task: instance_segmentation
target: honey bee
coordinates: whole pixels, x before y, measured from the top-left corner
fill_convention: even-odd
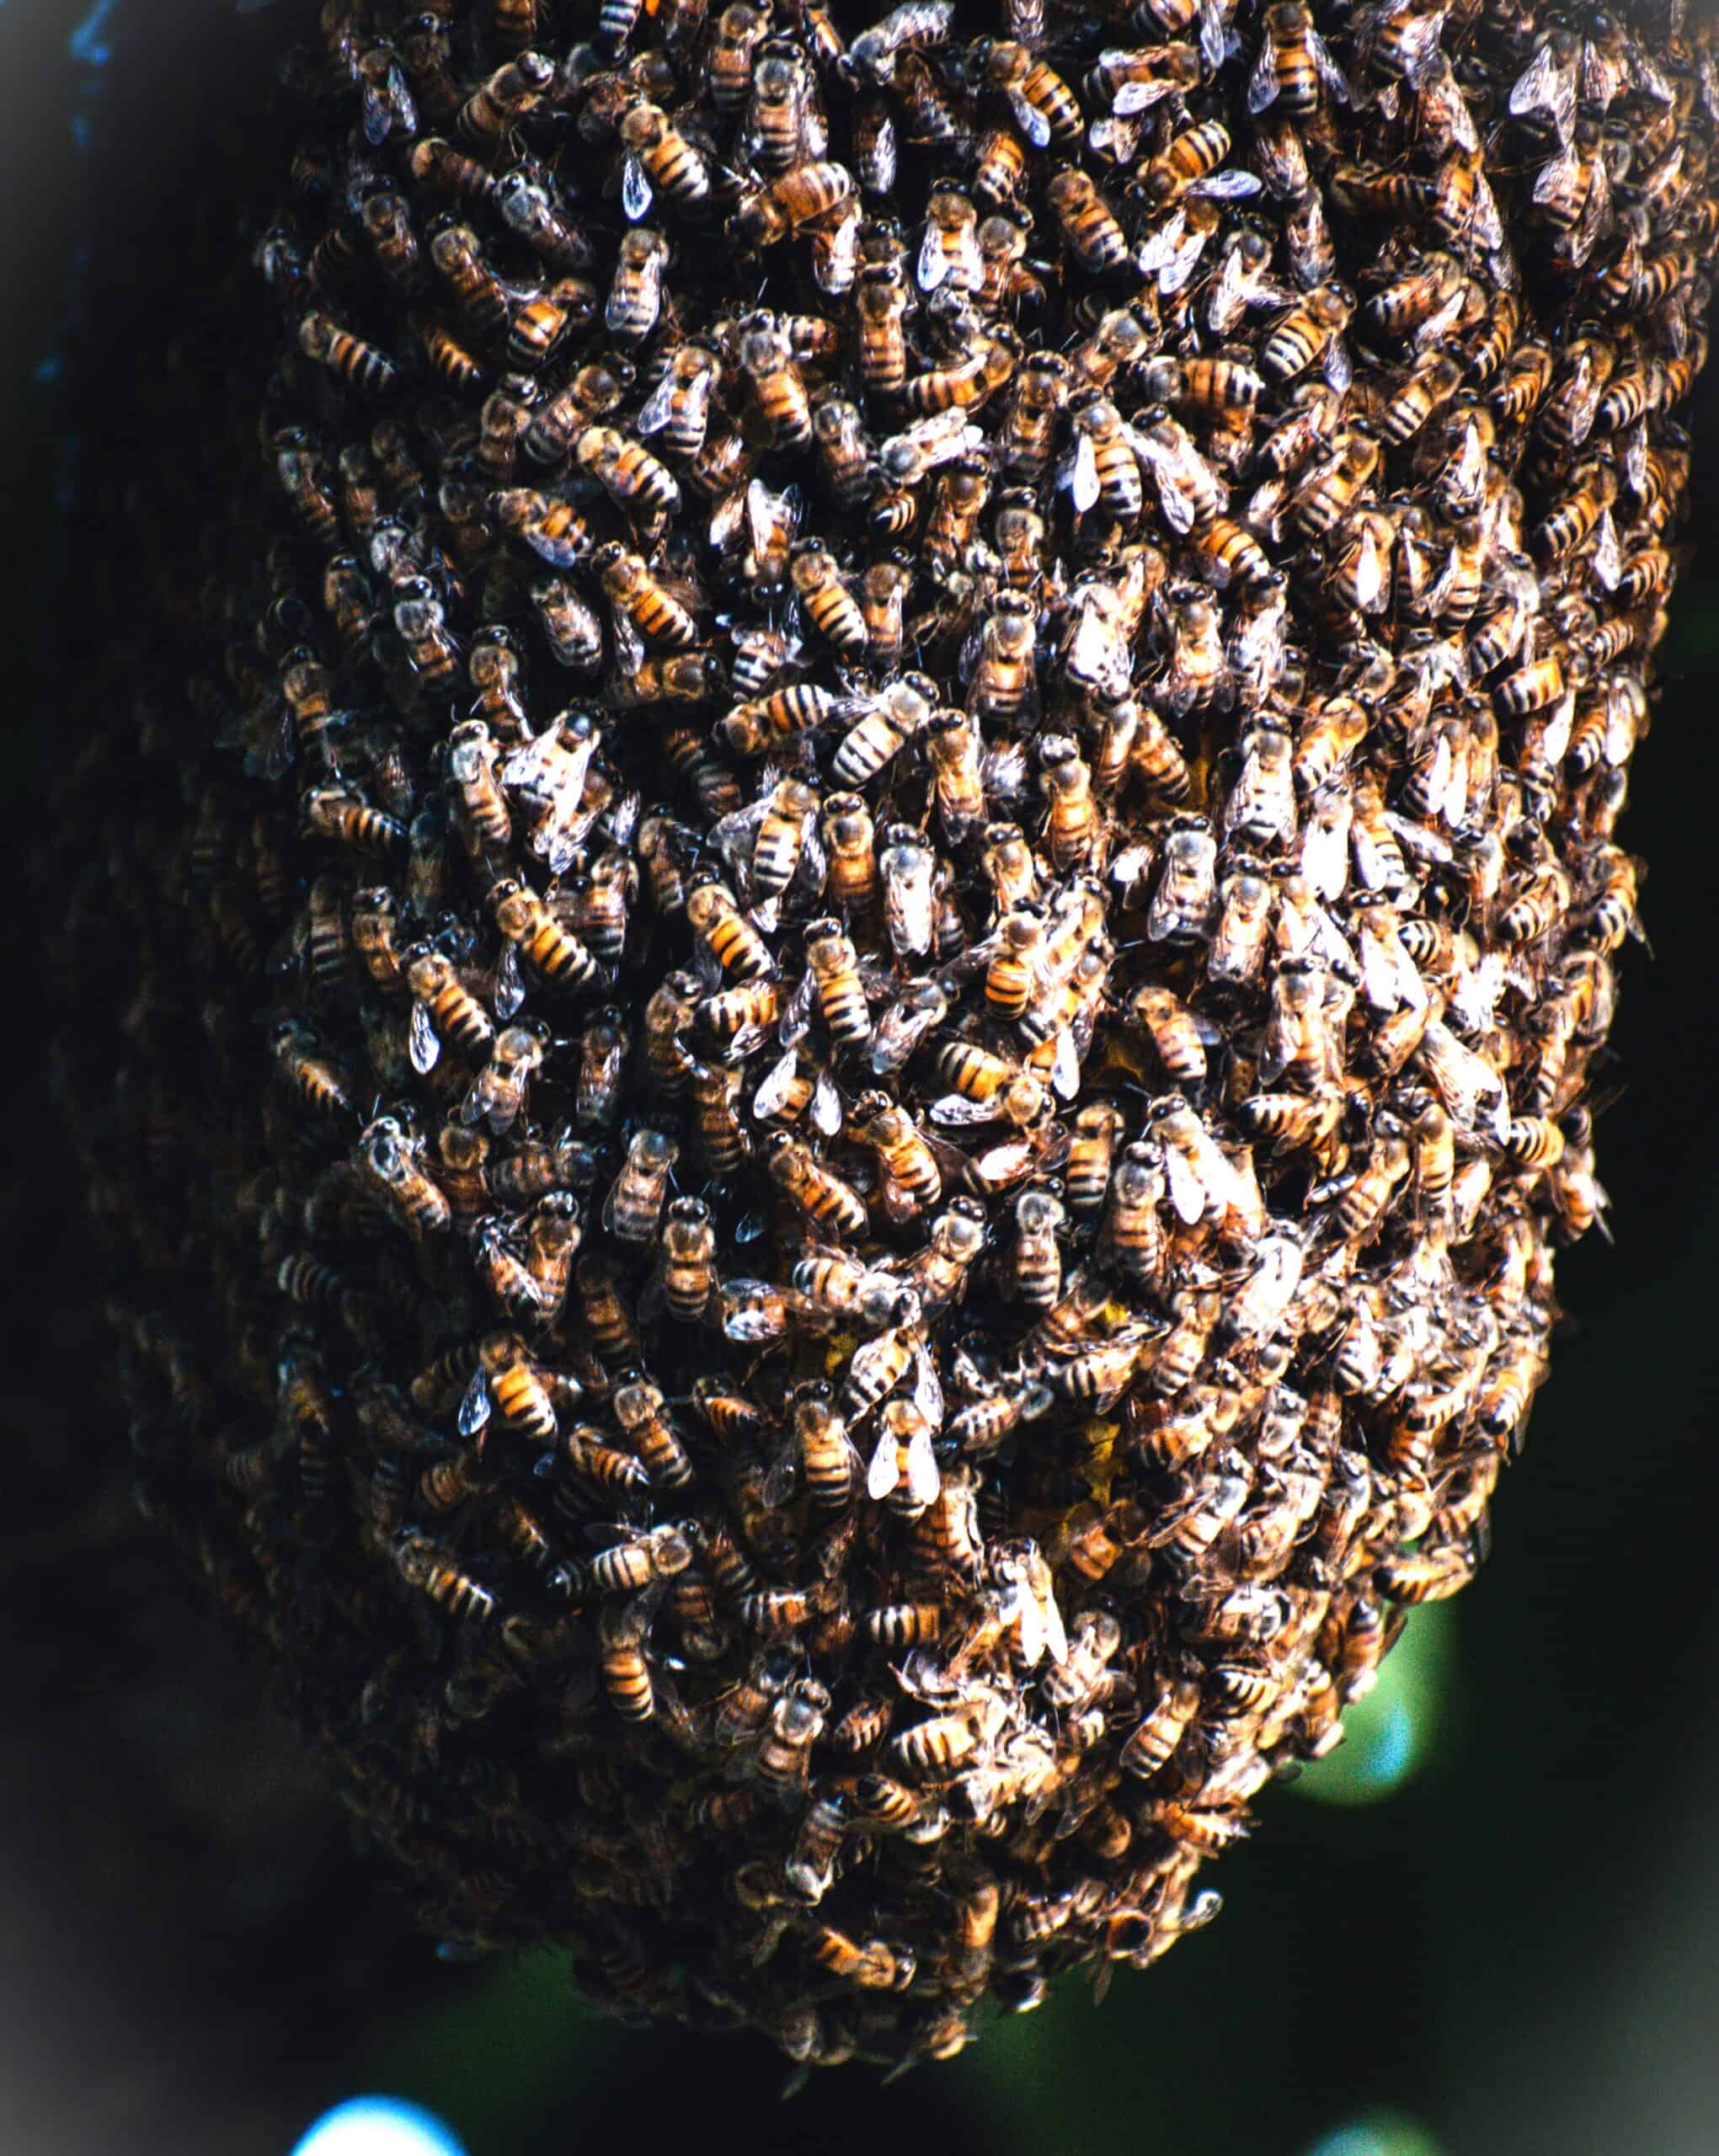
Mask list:
[[[877,1152],[881,1175],[883,1202],[889,1218],[900,1221],[936,1205],[942,1195],[942,1177],[936,1156],[906,1110],[880,1092],[863,1093],[853,1106],[851,1127],[854,1135]]]
[[[552,88],[557,74],[553,64],[541,54],[527,50],[495,70],[458,110],[454,125],[462,140],[481,156],[493,154],[517,120],[538,104]]]
[[[635,225],[620,237],[614,275],[605,306],[604,321],[611,334],[623,345],[638,344],[649,336],[657,325],[662,309],[664,275],[670,258],[670,248],[663,235],[647,227]]]
[[[411,1056],[414,1068],[422,1075],[435,1067],[444,1038],[469,1057],[488,1054],[494,1047],[496,1029],[482,1006],[461,981],[450,959],[439,951],[420,949],[406,956],[403,970],[414,1001],[411,1025]]]
[[[608,1603],[597,1613],[597,1632],[604,1684],[612,1705],[626,1720],[640,1722],[649,1721],[655,1710],[656,1700],[650,1666],[644,1648],[654,1610],[649,1592],[624,1604]]]
[[[906,379],[907,355],[904,325],[908,301],[907,287],[899,264],[888,262],[866,265],[859,273],[855,294],[860,376],[868,395],[881,398],[900,395]]]
[[[790,574],[798,601],[811,624],[841,655],[852,659],[866,654],[869,640],[864,612],[838,573],[833,558],[819,540],[806,539],[794,542],[790,558]]]
[[[1113,403],[1095,392],[1081,392],[1070,405],[1076,445],[1067,466],[1066,483],[1076,514],[1083,515],[1096,508],[1120,522],[1131,523],[1138,519],[1145,504],[1141,474],[1135,448],[1136,430],[1125,426]]]
[[[713,875],[707,873],[694,880],[686,894],[686,916],[690,927],[723,972],[744,982],[755,979],[772,970],[775,959],[762,937],[741,913],[734,894]]]
[[[306,357],[323,367],[339,381],[370,396],[387,394],[398,379],[398,366],[387,354],[340,328],[324,314],[314,311],[302,317],[298,329],[298,346]]]
[[[411,176],[422,185],[471,204],[487,204],[494,200],[498,182],[485,165],[458,151],[441,137],[431,136],[417,141],[409,156]]]
[[[630,368],[626,362],[591,363],[577,370],[565,387],[532,414],[521,438],[526,453],[545,465],[558,465],[572,455],[576,443],[586,429],[622,401],[630,376]]]
[[[1301,374],[1316,361],[1327,360],[1329,371],[1329,355],[1341,349],[1339,341],[1354,311],[1354,296],[1341,283],[1324,283],[1313,289],[1273,327],[1260,349],[1260,364],[1265,373],[1280,381]]]
[[[452,1216],[447,1198],[434,1180],[424,1172],[415,1156],[418,1150],[397,1118],[384,1116],[366,1127],[360,1139],[360,1155],[364,1167],[386,1196],[387,1203],[415,1239],[450,1226]]]
[[[654,1491],[672,1491],[686,1487],[692,1479],[693,1469],[683,1443],[665,1412],[666,1403],[659,1389],[633,1370],[623,1370],[612,1396],[610,1406],[626,1440],[646,1468]],[[637,1342],[628,1325],[628,1346],[636,1349]]]
[[[537,1021],[526,1025],[508,1025],[494,1038],[486,1065],[473,1081],[460,1110],[462,1119],[470,1124],[485,1123],[498,1135],[510,1129],[523,1113],[526,1094],[531,1079],[541,1070],[547,1054],[547,1029]]]
[[[828,1690],[814,1678],[803,1678],[794,1680],[771,1705],[766,1726],[758,1740],[752,1766],[759,1780],[782,1801],[793,1801],[805,1786],[810,1748],[822,1733],[831,1703]]]
[[[1012,393],[998,433],[997,451],[1004,468],[1023,480],[1037,483],[1049,470],[1054,446],[1058,419],[1069,391],[1070,372],[1067,363],[1055,354],[1031,355],[1015,376]]]
[[[785,1196],[820,1229],[838,1235],[862,1234],[868,1219],[865,1203],[851,1187],[824,1166],[808,1146],[788,1131],[777,1131],[768,1139],[764,1155],[766,1170]]]
[[[737,1103],[740,1090],[741,1073],[688,1059],[687,1065],[697,1135],[705,1166],[712,1175],[730,1174],[739,1166],[747,1149],[747,1139],[738,1118]]]
[[[600,969],[591,950],[562,925],[537,894],[511,878],[504,878],[491,888],[488,899],[499,930],[539,975],[550,985],[566,990],[584,987],[597,978]]]
[[[578,436],[573,452],[579,469],[598,481],[622,511],[636,516],[643,531],[654,532],[660,520],[678,511],[681,503],[680,489],[671,472],[645,449],[611,427],[589,426]]]
[[[461,1571],[440,1543],[415,1529],[401,1529],[392,1542],[393,1559],[403,1581],[458,1620],[483,1625],[493,1620],[498,1606],[495,1597],[475,1579]]]
[[[1078,99],[1067,83],[1022,42],[1006,40],[980,40],[971,55],[987,88],[1006,99],[1017,124],[1033,147],[1043,150],[1055,141],[1067,146],[1078,141],[1086,125]]]
[[[1129,267],[1130,259],[1126,236],[1113,211],[1092,179],[1076,168],[1058,173],[1048,184],[1045,195],[1060,226],[1065,241],[1084,270],[1093,275],[1109,275]]]
[[[852,173],[839,162],[814,160],[801,165],[744,198],[731,218],[729,228],[745,248],[755,250],[775,245],[815,221],[820,221],[842,209],[855,193]]]
[[[622,1242],[642,1245],[654,1241],[667,1193],[668,1180],[681,1151],[677,1141],[659,1131],[644,1128],[633,1136],[626,1161],[604,1204],[604,1229]]]

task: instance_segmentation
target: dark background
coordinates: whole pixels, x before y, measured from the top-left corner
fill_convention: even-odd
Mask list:
[[[1639,759],[1624,836],[1652,864],[1643,909],[1656,956],[1631,951],[1615,1044],[1626,1091],[1601,1128],[1615,1248],[1592,1238],[1559,1264],[1569,1321],[1522,1460],[1503,1482],[1492,1561],[1459,1603],[1418,1618],[1352,1742],[1303,1787],[1266,1798],[1261,1834],[1218,1866],[1224,1916],[1146,1977],[1123,1976],[1101,2011],[1079,1986],[945,2066],[884,2089],[865,2069],[823,2076],[783,2108],[782,2063],[764,2048],[622,2033],[579,2013],[551,1956],[503,1968],[445,1969],[352,1858],[294,1738],[264,1712],[109,1478],[115,1418],[79,1282],[88,1263],[73,1179],[46,1099],[41,947],[55,894],[20,883],[4,917],[3,1376],[0,1395],[0,2149],[284,2155],[319,2111],[346,2095],[384,2089],[438,2108],[478,2156],[734,2137],[754,2150],[1020,2151],[1126,2143],[1145,2156],[1492,2156],[1492,2151],[1706,2156],[1719,2144],[1719,1616],[1713,1587],[1719,1441],[1719,1161],[1711,1142],[1719,767],[1719,370],[1696,405],[1695,562],[1683,578],[1652,738]],[[6,873],[19,878],[73,724],[65,685],[103,625],[78,599],[87,566],[120,540],[123,502],[103,435],[102,379],[157,366],[174,306],[173,203],[222,182],[207,147],[236,111],[270,20],[205,0],[0,0],[0,439],[10,561],[0,582]],[[104,306],[113,264],[141,254],[157,305]]]

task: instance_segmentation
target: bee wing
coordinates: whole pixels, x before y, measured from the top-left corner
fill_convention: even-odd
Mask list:
[[[1573,61],[1566,67],[1559,65],[1550,36],[1513,88],[1508,102],[1509,113],[1517,118],[1543,109],[1551,118],[1561,142],[1567,142],[1572,134],[1576,107],[1577,67]]]
[[[1571,245],[1572,259],[1579,265],[1586,263],[1610,221],[1611,180],[1604,158],[1597,157],[1593,162],[1588,193]]]
[[[1536,175],[1531,197],[1536,204],[1541,204],[1562,192],[1570,179],[1580,168],[1580,160],[1573,146],[1567,146],[1547,161]]]
[[[1400,1001],[1395,967],[1389,952],[1380,938],[1364,928],[1360,938],[1361,960],[1364,994],[1376,1010],[1387,1012],[1396,1008]]]
[[[900,1477],[896,1443],[887,1432],[879,1437],[868,1470],[867,1481],[868,1493],[875,1501],[884,1500],[893,1492]]]
[[[1039,1619],[1044,1645],[1054,1662],[1063,1664],[1068,1659],[1069,1646],[1064,1622],[1054,1588],[1047,1579],[1039,1601],[1034,1604]]]
[[[1141,82],[1131,81],[1122,84],[1113,103],[1112,112],[1116,118],[1125,118],[1145,112],[1174,93],[1177,86],[1170,79]]]
[[[525,1001],[525,989],[520,969],[517,946],[510,942],[504,947],[497,971],[493,1000],[497,1016],[504,1019],[511,1017]]]
[[[953,1128],[969,1128],[996,1122],[1001,1112],[997,1102],[970,1100],[959,1093],[940,1097],[932,1103],[929,1112],[932,1121]]]
[[[511,752],[502,765],[499,775],[502,785],[526,792],[538,792],[542,787],[547,760],[556,742],[553,726],[537,736],[526,739]]]
[[[461,1436],[471,1437],[482,1429],[490,1417],[492,1403],[490,1392],[484,1373],[479,1369],[473,1375],[461,1401],[457,1414],[457,1427]]]
[[[1610,508],[1602,512],[1591,560],[1591,572],[1595,581],[1607,594],[1615,590],[1623,574],[1624,563],[1622,551]]]
[[[925,1444],[930,1452],[930,1433],[941,1429],[946,1417],[946,1402],[935,1359],[927,1347],[922,1342],[916,1347],[915,1355],[916,1368],[913,1392],[914,1401],[928,1425]]]
[[[840,1091],[830,1074],[825,1070],[818,1075],[809,1113],[814,1128],[827,1138],[833,1138],[840,1132],[842,1122],[842,1107]]]
[[[1150,466],[1159,494],[1161,507],[1166,523],[1177,536],[1185,536],[1196,522],[1198,499],[1188,483],[1186,469],[1180,457],[1152,441],[1149,436],[1130,430],[1130,441],[1140,460]]]
[[[1330,387],[1340,396],[1346,394],[1353,381],[1353,360],[1344,339],[1339,336],[1332,339],[1327,349],[1321,369],[1324,377]]]
[[[671,369],[664,377],[641,408],[636,422],[636,430],[641,435],[649,435],[662,430],[669,422],[673,414],[678,385]]]
[[[1243,168],[1228,168],[1193,182],[1188,190],[1189,195],[1213,200],[1237,200],[1249,197],[1262,192],[1263,184],[1258,176]]]
[[[928,221],[921,244],[916,266],[916,280],[922,291],[928,292],[937,290],[948,278],[951,265],[937,227]]]
[[[1268,19],[1259,52],[1249,83],[1247,105],[1250,114],[1258,114],[1275,101],[1279,93],[1278,70],[1278,48]]]
[[[1338,103],[1348,104],[1351,100],[1351,86],[1346,75],[1335,61],[1324,41],[1316,31],[1309,31],[1308,44],[1321,82],[1327,91]]]
[[[1178,1217],[1188,1226],[1197,1224],[1205,1211],[1209,1196],[1205,1182],[1192,1155],[1179,1146],[1166,1144],[1164,1153],[1171,1202]]]
[[[1065,483],[1070,493],[1076,515],[1085,515],[1095,506],[1099,498],[1100,488],[1096,456],[1090,434],[1081,430]]]
[[[1199,13],[1200,30],[1199,40],[1201,51],[1209,69],[1216,74],[1238,42],[1229,29],[1223,0],[1201,0]]]
[[[981,618],[974,622],[964,639],[958,658],[958,677],[964,686],[971,681],[983,648],[985,623]]]
[[[1060,1097],[1067,1101],[1073,1101],[1079,1092],[1081,1078],[1080,1060],[1072,1034],[1067,1027],[1061,1027],[1056,1034],[1051,1075],[1052,1086]]]
[[[793,889],[814,899],[823,892],[827,878],[828,855],[821,835],[815,824],[809,821],[805,826],[800,857],[793,880]]]
[[[623,161],[622,197],[624,213],[630,222],[638,222],[649,213],[653,197],[651,184],[641,162],[636,155],[628,152]]]
[[[936,1501],[941,1489],[941,1478],[929,1429],[922,1427],[916,1431],[909,1444],[905,1464],[905,1478],[910,1493],[916,1502],[925,1507]]]
[[[798,1487],[798,1469],[797,1449],[791,1440],[783,1449],[766,1476],[761,1490],[762,1501],[768,1508],[777,1509],[792,1502]]]
[[[409,1031],[410,1059],[414,1068],[419,1075],[427,1074],[435,1065],[440,1054],[440,1041],[435,1032],[427,1008],[422,1002],[414,1001]]]
[[[1052,132],[1049,119],[1028,101],[1018,89],[1012,88],[1007,93],[1007,99],[1017,123],[1033,147],[1043,149],[1049,146]]]
[[[1210,238],[1210,232],[1195,228],[1188,232],[1171,260],[1158,273],[1158,284],[1161,293],[1168,296],[1182,289],[1190,280]]]
[[[777,1112],[785,1102],[798,1071],[798,1051],[796,1047],[789,1046],[762,1081],[754,1097],[752,1112],[755,1119],[766,1120]]]
[[[777,1038],[786,1045],[793,1045],[803,1038],[809,1029],[811,1015],[816,995],[815,977],[809,968],[802,974],[793,992],[785,1003],[777,1027]]]
[[[1145,275],[1153,274],[1173,259],[1185,232],[1187,219],[1184,210],[1174,210],[1149,231],[1136,248],[1134,259],[1136,267]]]
[[[721,499],[712,512],[709,526],[709,538],[712,547],[718,552],[731,552],[739,541],[746,510],[745,489],[736,488]]]

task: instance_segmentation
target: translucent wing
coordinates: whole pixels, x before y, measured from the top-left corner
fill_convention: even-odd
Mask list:
[[[1113,115],[1124,119],[1145,112],[1176,91],[1177,84],[1167,80],[1125,83],[1118,92],[1113,105]]]
[[[1052,131],[1049,120],[1017,90],[1010,90],[1008,100],[1017,122],[1031,143],[1036,147],[1042,149],[1049,147]]]
[[[638,433],[647,435],[660,430],[667,424],[673,413],[677,385],[671,368],[641,408],[636,424]]]
[[[650,182],[639,159],[629,152],[623,162],[622,188],[622,203],[624,212],[629,221],[637,222],[648,214],[653,199]]]
[[[1041,1619],[1045,1643],[1053,1660],[1060,1663],[1066,1662],[1069,1645],[1065,1628],[1057,1600],[1050,1568],[1042,1556],[1035,1549],[1029,1561],[1029,1578],[1036,1604]]]
[[[497,971],[494,998],[494,1007],[498,1016],[503,1018],[511,1017],[525,1001],[525,989],[521,973],[517,947],[510,942],[504,947]]]
[[[1202,0],[1200,9],[1200,49],[1209,68],[1215,74],[1222,68],[1230,52],[1231,41],[1220,0]]]
[[[928,223],[922,238],[916,264],[916,280],[923,291],[935,291],[944,282],[949,273],[950,263],[936,225]]]
[[[1071,1102],[1078,1095],[1081,1077],[1080,1061],[1072,1034],[1067,1027],[1059,1028],[1055,1039],[1051,1079],[1053,1087],[1061,1098]]]
[[[1080,436],[1074,459],[1070,482],[1070,488],[1076,515],[1085,515],[1095,506],[1099,498],[1100,486],[1095,451],[1090,435],[1083,431]]]
[[[945,1400],[934,1357],[924,1344],[921,1343],[916,1349],[915,1363],[914,1401],[931,1431],[940,1429],[945,1418],[946,1410]]]
[[[457,1427],[461,1435],[469,1437],[477,1433],[488,1421],[491,1412],[491,1397],[486,1377],[481,1369],[474,1374],[462,1400],[457,1415]]]
[[[868,1467],[867,1479],[868,1493],[875,1501],[882,1501],[892,1492],[900,1477],[896,1442],[892,1436],[887,1433],[879,1438]]]
[[[1188,1226],[1197,1224],[1205,1211],[1208,1198],[1207,1187],[1192,1156],[1177,1145],[1166,1145],[1164,1153],[1171,1200],[1178,1217]]]
[[[1568,142],[1574,126],[1577,70],[1573,58],[1568,65],[1559,64],[1553,40],[1550,36],[1513,88],[1508,105],[1511,115],[1518,118],[1541,110],[1549,115],[1561,141]]]
[[[1193,183],[1188,190],[1190,195],[1214,200],[1237,200],[1249,197],[1262,192],[1263,182],[1256,174],[1241,168],[1230,168],[1207,176]]]
[[[1186,229],[1186,212],[1177,209],[1149,230],[1136,248],[1134,259],[1137,268],[1144,274],[1153,274],[1174,259]]]
[[[414,1070],[421,1075],[427,1074],[435,1065],[440,1054],[440,1043],[425,1005],[414,1001],[409,1031],[410,1059]]]
[[[824,1137],[833,1138],[840,1132],[842,1123],[842,1107],[840,1091],[828,1071],[821,1071],[815,1083],[809,1115],[814,1126]]]
[[[1309,47],[1313,56],[1321,80],[1327,92],[1339,103],[1350,103],[1351,88],[1348,77],[1333,59],[1328,49],[1316,31],[1309,33]]]
[[[1250,114],[1258,114],[1275,101],[1279,93],[1277,46],[1268,20],[1258,56],[1249,83],[1247,105]]]
[[[907,1484],[910,1496],[917,1504],[928,1506],[937,1498],[942,1483],[929,1428],[922,1427],[915,1431],[908,1444],[905,1464]]]
[[[767,1119],[780,1111],[786,1103],[798,1072],[798,1049],[790,1045],[767,1074],[759,1086],[753,1102],[753,1115],[759,1120]]]
[[[995,1100],[985,1102],[969,1100],[965,1096],[956,1094],[941,1097],[932,1103],[929,1113],[932,1122],[952,1128],[969,1128],[995,1122],[1001,1113],[1000,1103]]]

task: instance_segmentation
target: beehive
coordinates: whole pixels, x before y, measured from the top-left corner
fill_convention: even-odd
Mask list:
[[[1599,1218],[1588,1073],[1609,1027],[1639,872],[1615,832],[1649,699],[1690,458],[1676,416],[1704,360],[1719,83],[1708,40],[1667,9],[1561,16],[1513,5],[1008,7],[983,24],[930,0],[865,26],[816,7],[330,3],[282,77],[302,129],[277,219],[249,237],[275,346],[200,391],[210,458],[188,681],[140,657],[134,709],[83,757],[78,782],[106,837],[69,919],[68,965],[116,921],[136,942],[117,1109],[79,1125],[104,1226],[145,1495],[326,1747],[351,1805],[451,1951],[555,1940],[605,2006],[766,2032],[802,2063],[947,2056],[983,2001],[1028,2008],[1060,1972],[1148,1962],[1216,1908],[1198,1865],[1249,1828],[1259,1790],[1333,1744],[1412,1604],[1464,1585],[1547,1356],[1554,1250]]]

